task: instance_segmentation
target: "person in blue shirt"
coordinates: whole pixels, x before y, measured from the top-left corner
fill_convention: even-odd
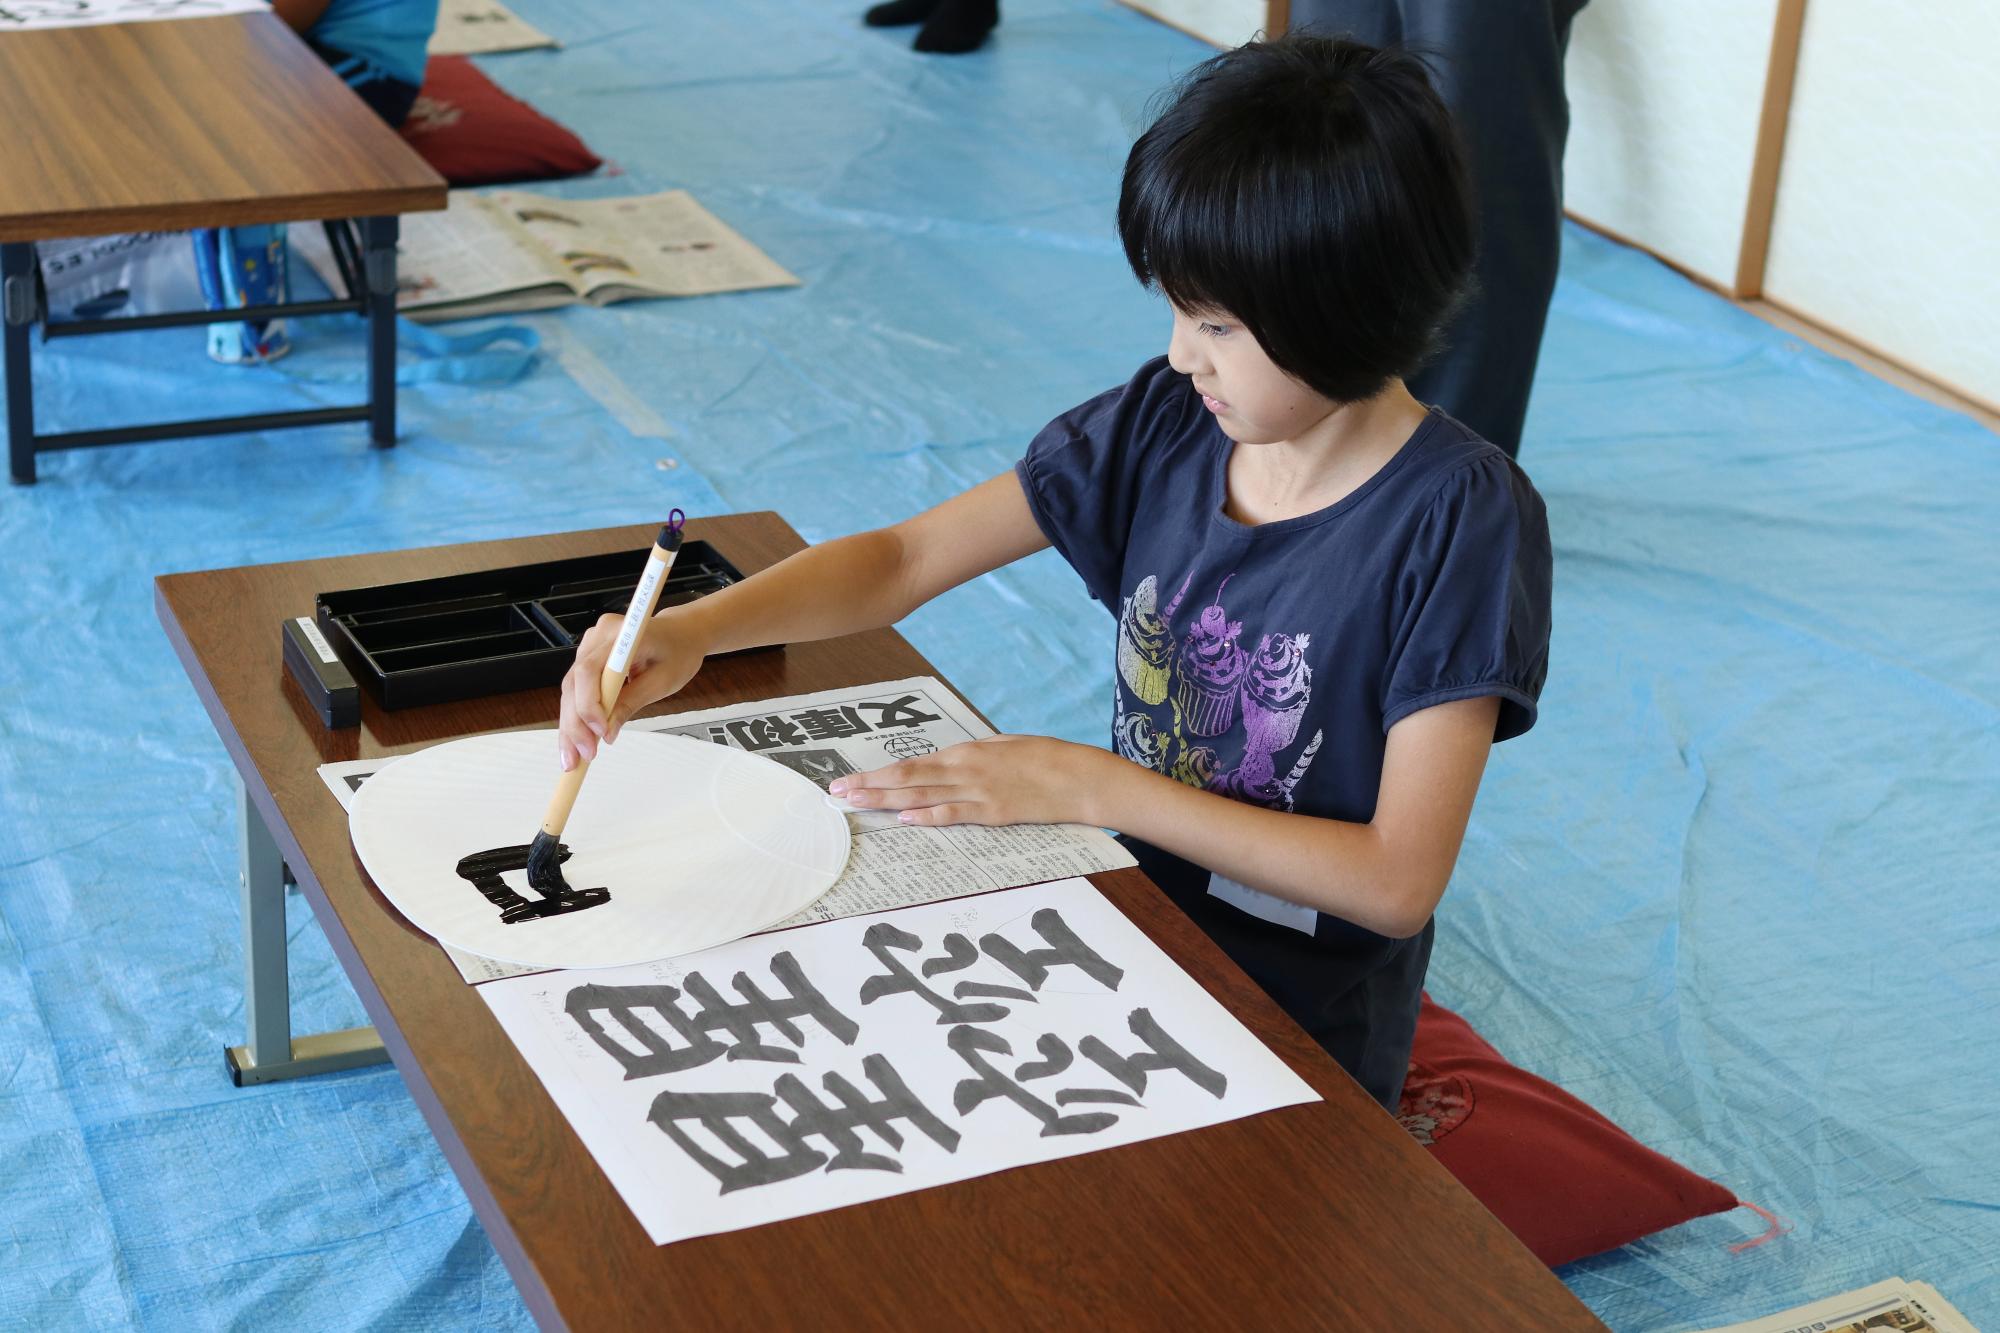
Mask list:
[[[830,637],[891,623],[957,584],[1053,545],[1115,620],[1110,747],[1029,736],[994,736],[842,779],[833,790],[857,808],[897,811],[912,826],[1074,821],[1118,830],[1148,874],[1380,1102],[1393,1110],[1406,1072],[1434,927],[1491,746],[1531,727],[1547,669],[1552,555],[1543,501],[1513,459],[1405,388],[1464,292],[1476,235],[1462,154],[1448,113],[1413,55],[1298,33],[1224,53],[1196,68],[1129,153],[1117,221],[1130,267],[1173,308],[1167,354],[1042,429],[1015,468],[901,524],[815,546],[723,592],[659,613],[641,633],[624,690],[609,717],[599,704],[599,675],[622,621],[608,616],[584,638],[564,687],[557,760],[565,770],[594,755],[636,710],[680,689],[710,652]]]
[[[438,0],[273,0],[274,11],[315,50],[386,123],[399,127],[408,116],[424,79],[427,46],[437,22]]]

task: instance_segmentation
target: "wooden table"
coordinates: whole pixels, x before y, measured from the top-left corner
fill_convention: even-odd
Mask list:
[[[345,816],[314,771],[320,763],[398,753],[472,732],[550,725],[558,707],[554,688],[386,714],[365,698],[360,728],[327,732],[281,665],[280,620],[309,612],[319,591],[644,547],[656,529],[644,526],[164,577],[156,581],[157,613],[244,780],[247,825],[260,825],[306,895],[375,1026],[532,1311],[548,1327],[984,1328],[1003,1327],[1373,1328],[1429,1331],[1598,1329],[1603,1326],[1136,869],[1092,877],[1098,889],[1325,1097],[1325,1101],[759,1228],[654,1247],[489,1012],[435,943],[406,924],[370,884],[351,850]],[[670,707],[678,711],[936,673],[896,632],[886,630],[708,663]],[[796,532],[768,512],[692,522],[689,527],[749,574],[802,547]]]
[[[0,255],[0,314],[4,316],[10,471],[16,483],[33,482],[37,451],[365,419],[378,446],[394,443],[394,249],[399,213],[444,208],[446,184],[274,14],[253,13],[220,17],[0,33]],[[370,396],[366,405],[38,435],[33,422],[29,333],[41,310],[33,241],[126,232],[362,218],[362,247],[347,299],[111,320],[44,322],[45,337],[359,311],[371,318]]]

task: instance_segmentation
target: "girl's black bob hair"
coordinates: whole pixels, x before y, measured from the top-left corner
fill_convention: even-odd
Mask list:
[[[1417,370],[1437,348],[1441,331],[1465,294],[1476,245],[1476,227],[1464,157],[1455,126],[1415,54],[1307,33],[1247,44],[1199,64],[1172,92],[1171,101],[1128,154],[1117,215],[1120,236],[1133,272],[1185,312],[1226,315],[1251,333],[1277,366],[1335,403],[1357,402]]]

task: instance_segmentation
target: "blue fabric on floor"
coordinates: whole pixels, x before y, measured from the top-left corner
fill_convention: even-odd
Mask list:
[[[0,802],[0,1326],[525,1327],[525,1310],[393,1070],[236,1091],[223,1076],[219,1047],[242,1039],[231,765],[152,617],[151,573],[652,519],[662,512],[775,508],[815,540],[901,516],[1005,469],[1047,417],[1119,379],[1166,341],[1165,310],[1131,283],[1110,231],[1118,165],[1152,95],[1205,49],[1116,5],[1019,0],[984,53],[926,60],[840,6],[756,0],[642,20],[612,0],[515,0],[565,48],[484,61],[497,80],[583,134],[624,173],[541,188],[580,197],[685,187],[805,280],[799,289],[527,315],[545,354],[513,384],[406,387],[401,447],[374,454],[354,427],[44,456],[41,486],[0,494]],[[1933,1280],[1978,1323],[2000,1328],[2000,1144],[1994,1140],[1997,884],[2000,440],[1779,334],[1634,253],[1572,230],[1524,455],[1550,506],[1558,552],[1555,659],[1538,729],[1497,751],[1441,921],[1431,987],[1511,1057],[1573,1090],[1644,1140],[1789,1220],[1790,1234],[1737,1255],[1725,1248],[1763,1228],[1745,1211],[1701,1220],[1562,1274],[1621,1333],[1723,1323],[1898,1273]],[[1047,553],[926,607],[905,630],[1005,728],[1100,741],[1109,713],[1111,623]],[[38,345],[38,413],[45,428],[344,401],[352,330],[302,328],[291,372],[212,367],[189,331]],[[363,1021],[317,926],[300,910],[292,923],[295,1022],[301,1032]]]

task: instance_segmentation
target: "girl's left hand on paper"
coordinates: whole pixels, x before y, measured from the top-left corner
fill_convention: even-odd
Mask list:
[[[835,780],[829,792],[856,809],[901,811],[902,822],[914,825],[1092,822],[1090,807],[1094,784],[1105,780],[1107,766],[1121,762],[1104,750],[1043,737],[1000,735],[950,746],[937,752]]]

